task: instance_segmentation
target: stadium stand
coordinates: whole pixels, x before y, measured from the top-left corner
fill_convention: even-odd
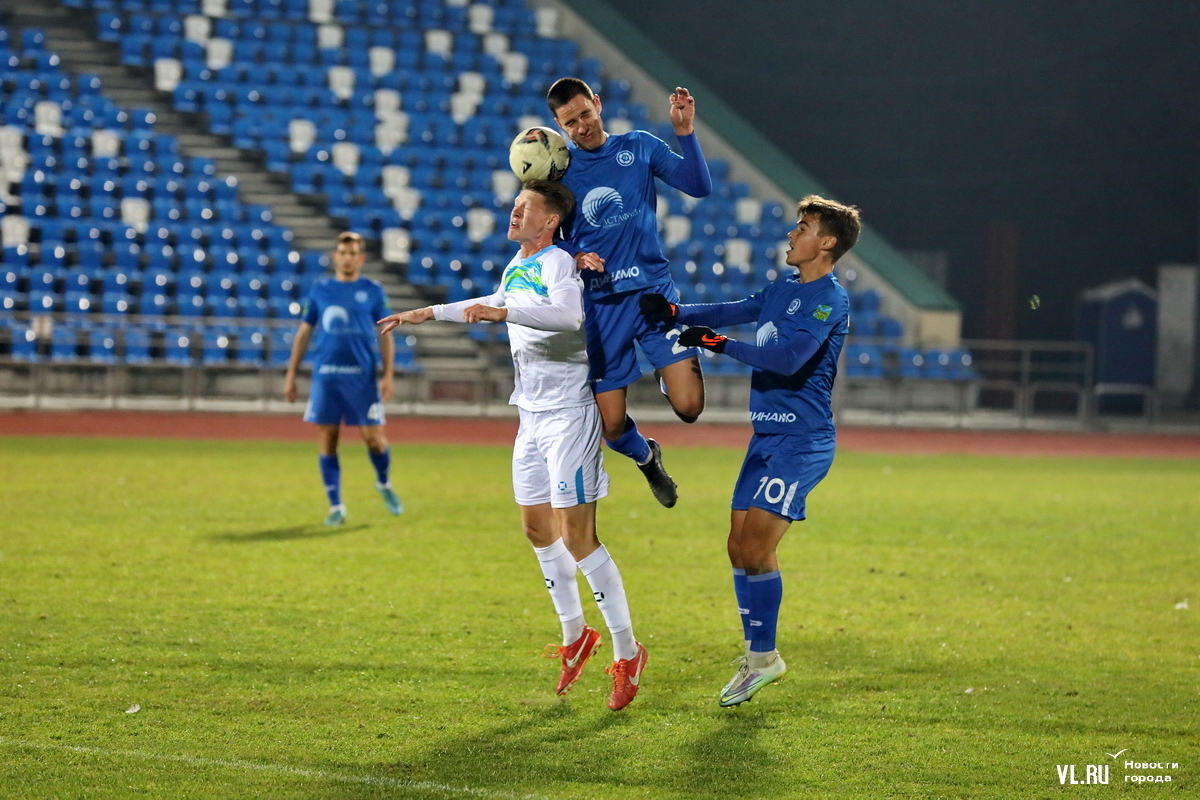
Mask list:
[[[406,298],[453,300],[492,290],[513,249],[502,233],[519,184],[506,165],[511,135],[529,124],[553,124],[543,103],[547,86],[560,75],[578,75],[604,95],[607,127],[615,133],[642,127],[673,143],[671,126],[651,122],[645,106],[630,101],[630,86],[555,32],[553,17],[512,0],[63,0],[128,75],[141,76],[176,116],[252,157],[301,199],[322,209],[338,226],[358,231],[373,242],[388,274],[416,288]],[[215,158],[186,153],[185,135],[164,131],[153,106],[128,106],[111,98],[96,73],[69,74],[36,26],[1,34],[0,200],[5,204],[0,271],[0,357],[167,363],[280,367],[286,363],[289,334],[306,288],[325,267],[319,241],[299,239],[258,195],[244,202],[236,175],[218,173]],[[728,163],[712,159],[713,194],[699,201],[659,184],[658,213],[673,275],[686,303],[738,299],[781,273],[791,210],[754,197],[748,185],[730,179]],[[845,354],[847,378],[972,381],[970,355],[962,351],[913,352],[898,321],[880,312],[880,296],[845,281],[852,292],[853,339]],[[421,370],[424,338],[408,337],[396,352],[401,370]],[[34,314],[52,314],[62,322],[48,342],[30,335],[27,319]],[[730,359],[705,360],[709,374],[740,375],[749,371]],[[499,335],[471,330],[462,339],[485,345]],[[753,339],[752,325],[734,334]]]

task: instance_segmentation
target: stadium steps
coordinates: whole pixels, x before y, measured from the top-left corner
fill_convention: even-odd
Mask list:
[[[47,49],[60,55],[62,70],[71,74],[92,73],[101,78],[101,93],[126,108],[147,108],[155,112],[155,130],[175,136],[182,155],[212,158],[219,174],[237,178],[240,198],[246,203],[270,206],[275,223],[292,229],[294,249],[328,251],[340,230],[324,212],[304,202],[292,192],[287,178],[267,171],[256,158],[230,145],[227,138],[202,132],[208,126],[201,115],[177,113],[153,86],[153,72],[120,65],[118,46],[95,39],[95,16],[90,12],[76,12],[55,2],[22,0],[3,0],[0,4],[11,29],[40,28],[45,32]],[[475,374],[489,365],[487,355],[460,325],[435,323],[404,328],[404,334],[416,336],[416,355],[422,367],[430,372],[452,376],[458,372]],[[431,300],[385,267],[381,259],[369,257],[363,272],[383,285],[392,309],[402,311],[427,305]]]

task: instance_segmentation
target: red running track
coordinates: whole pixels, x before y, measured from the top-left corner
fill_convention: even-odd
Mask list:
[[[852,451],[878,453],[959,454],[1022,456],[1076,456],[1200,459],[1200,435],[949,430],[927,430],[867,427],[849,427],[839,430],[839,447]],[[115,411],[17,411],[0,413],[0,436],[87,436],[238,440],[317,441],[313,427],[302,422],[298,415]],[[392,443],[475,444],[509,445],[514,441],[516,420],[443,417],[398,417],[387,422],[387,434]],[[638,427],[667,446],[711,446],[745,448],[751,433],[749,424],[712,424],[644,423]]]

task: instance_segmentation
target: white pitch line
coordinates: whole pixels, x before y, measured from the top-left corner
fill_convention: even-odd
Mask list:
[[[59,750],[103,756],[128,757],[222,768],[280,774],[302,778],[319,779],[346,783],[411,789],[449,794],[499,798],[515,798],[519,800],[550,800],[541,795],[529,794],[521,795],[481,788],[448,786],[432,782],[397,779],[379,776],[341,774],[275,764],[216,759],[181,755],[151,753],[140,751],[80,746],[43,744],[16,740],[0,737],[0,745],[21,748],[48,750]]]

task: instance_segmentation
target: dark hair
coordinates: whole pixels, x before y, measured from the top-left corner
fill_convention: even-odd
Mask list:
[[[363,236],[355,232],[346,231],[338,235],[336,242],[335,249],[342,244],[354,244],[358,246],[359,252],[365,252],[366,248],[366,243]]]
[[[808,195],[799,201],[797,212],[798,219],[809,213],[817,217],[821,234],[835,237],[837,242],[830,252],[834,263],[857,243],[861,230],[860,213],[858,207],[846,205],[815,195]]]
[[[550,111],[556,117],[557,110],[577,96],[582,96],[588,100],[593,100],[595,95],[589,85],[581,79],[572,77],[565,77],[554,82],[547,92],[546,101]]]
[[[523,183],[523,189],[539,194],[543,199],[548,211],[559,215],[561,225],[567,219],[575,205],[575,197],[571,190],[558,181],[542,180],[531,180]]]

